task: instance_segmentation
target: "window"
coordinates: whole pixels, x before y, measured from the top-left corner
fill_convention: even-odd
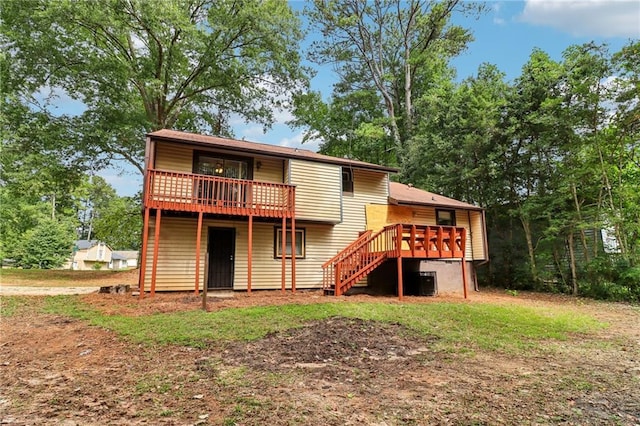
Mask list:
[[[354,192],[353,170],[349,168],[342,168],[342,192],[348,194],[353,194]]]
[[[456,226],[455,214],[455,210],[440,210],[436,209],[436,224],[444,226]]]
[[[223,156],[218,154],[212,153],[196,152],[194,160],[194,173],[216,176],[239,179],[252,179],[252,162],[250,158],[231,157]]]
[[[296,234],[295,248],[296,252],[296,258],[305,258],[305,248],[306,244],[305,239],[305,228],[296,228],[295,232]],[[282,258],[282,228],[275,228],[274,249],[274,258]],[[286,231],[286,257],[291,259],[291,230],[289,227]]]

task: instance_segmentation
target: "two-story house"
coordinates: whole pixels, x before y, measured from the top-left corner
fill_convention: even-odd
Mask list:
[[[420,262],[419,271],[435,269],[427,264],[442,259],[459,267],[457,276],[446,269],[448,286],[442,278],[438,281],[441,290],[466,292],[473,273],[472,262],[487,259],[483,211],[477,207],[389,181],[393,168],[303,150],[169,130],[160,130],[147,135],[145,160],[143,240],[140,277],[140,293],[177,290],[230,289],[234,290],[324,288],[327,293],[342,294],[355,284],[366,285],[368,275],[382,265],[395,264],[398,294],[403,295],[403,261]]]

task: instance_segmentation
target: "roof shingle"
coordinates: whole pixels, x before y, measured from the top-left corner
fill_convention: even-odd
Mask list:
[[[395,182],[390,182],[389,187],[390,192],[389,201],[392,204],[405,204],[422,205],[440,207],[464,209],[469,210],[484,210],[480,207],[420,189],[407,185]]]
[[[220,137],[204,135],[172,130],[167,129],[163,129],[148,134],[147,136],[154,139],[180,143],[187,143],[210,147],[229,149],[249,153],[275,157],[292,158],[334,164],[372,170],[376,170],[394,173],[398,170],[393,168],[351,159],[334,157],[321,154],[305,149],[296,148],[292,148]]]

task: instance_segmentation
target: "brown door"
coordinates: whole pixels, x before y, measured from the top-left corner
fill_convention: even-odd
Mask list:
[[[208,241],[209,260],[208,283],[208,289],[233,289],[233,284],[235,246],[235,228],[209,228]]]

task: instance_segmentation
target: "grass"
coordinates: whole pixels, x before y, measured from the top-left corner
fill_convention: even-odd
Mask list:
[[[27,309],[33,308],[33,303],[28,299],[23,297],[11,296],[4,296],[0,298],[0,318],[5,317],[9,317],[14,315]]]
[[[80,302],[76,296],[54,296],[45,299],[44,311],[86,320],[89,324],[112,330],[134,342],[155,345],[174,344],[195,347],[223,344],[230,341],[247,341],[261,338],[270,333],[303,326],[312,321],[337,316],[403,324],[417,337],[435,336],[442,350],[471,350],[477,349],[520,352],[537,347],[539,342],[550,339],[561,341],[568,339],[573,333],[588,333],[606,326],[591,317],[561,310],[484,304],[431,303],[427,304],[343,303],[324,303],[305,305],[264,306],[221,310],[214,312],[193,311],[157,314],[137,317],[118,315],[106,315]]]
[[[39,287],[42,286],[50,287],[69,286],[77,287],[84,286],[99,286],[104,285],[105,280],[111,281],[115,280],[119,280],[123,282],[131,282],[131,274],[137,274],[137,271],[125,270],[120,271],[106,270],[75,271],[73,270],[52,270],[7,268],[0,270],[0,281],[4,285],[9,285]]]

